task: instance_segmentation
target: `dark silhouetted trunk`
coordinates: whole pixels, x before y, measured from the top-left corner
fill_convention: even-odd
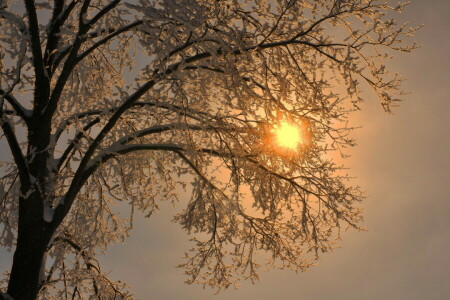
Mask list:
[[[36,299],[39,287],[40,273],[42,263],[48,244],[53,233],[49,224],[44,221],[42,212],[43,212],[42,202],[39,196],[39,193],[35,191],[26,198],[19,199],[19,223],[17,245],[14,255],[12,268],[8,286],[8,294],[16,300],[32,300]]]
[[[13,264],[8,288],[8,294],[16,300],[33,300],[37,297],[39,285],[39,276],[42,262],[45,251],[45,247],[41,245],[31,245],[29,241],[34,239],[27,237],[28,241],[18,245],[14,254]]]
[[[19,199],[19,214],[17,243],[14,255],[8,287],[8,294],[16,300],[35,300],[39,291],[41,265],[50,240],[54,232],[53,226],[49,223],[45,222],[43,214],[44,210],[44,199],[51,196],[47,186],[49,182],[49,170],[47,166],[48,154],[47,150],[48,145],[50,129],[47,122],[35,122],[31,128],[33,129],[29,134],[29,147],[27,155],[28,170],[30,179],[27,183],[21,182],[21,195]]]

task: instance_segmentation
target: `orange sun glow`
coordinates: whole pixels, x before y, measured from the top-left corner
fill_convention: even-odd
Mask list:
[[[300,130],[298,127],[285,121],[284,121],[275,127],[274,131],[276,139],[276,144],[282,148],[286,148],[290,150],[296,150],[299,145],[302,141]]]

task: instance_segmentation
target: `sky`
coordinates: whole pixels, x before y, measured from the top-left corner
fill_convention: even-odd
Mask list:
[[[183,253],[189,246],[188,237],[177,224],[171,222],[174,210],[170,205],[162,206],[160,211],[148,219],[138,218],[132,236],[122,245],[114,245],[102,260],[104,270],[112,270],[111,277],[124,280],[133,286],[136,298],[162,300],[176,299],[195,300],[275,299],[279,300],[302,299],[450,299],[450,254],[450,180],[450,67],[450,2],[446,0],[414,0],[401,16],[401,20],[410,20],[412,25],[426,25],[417,34],[415,40],[424,46],[410,55],[402,56],[390,64],[392,68],[407,78],[403,88],[411,92],[391,115],[384,113],[374,95],[368,95],[361,111],[352,115],[352,124],[364,126],[352,134],[359,144],[349,152],[353,156],[345,163],[351,168],[350,173],[363,188],[369,197],[363,202],[366,232],[347,231],[339,245],[333,253],[322,256],[317,265],[307,272],[297,273],[285,270],[273,270],[261,273],[261,279],[254,285],[250,282],[242,282],[238,289],[231,288],[217,295],[210,289],[184,283],[183,270],[175,267],[182,262]]]
[[[169,300],[175,299],[198,300],[276,299],[280,300],[303,299],[325,300],[332,299],[431,299],[435,300],[450,299],[450,254],[450,156],[450,58],[450,2],[446,0],[414,0],[401,16],[402,20],[410,20],[413,25],[426,24],[414,39],[424,46],[409,55],[402,56],[389,65],[409,80],[403,86],[411,92],[391,115],[384,113],[374,95],[368,95],[361,111],[352,115],[353,126],[364,126],[352,134],[359,144],[348,153],[352,155],[345,164],[351,168],[350,173],[363,188],[368,196],[363,204],[365,219],[364,226],[369,230],[364,232],[349,231],[344,234],[339,246],[333,253],[321,256],[317,266],[306,272],[296,273],[285,270],[273,270],[261,273],[261,279],[254,284],[244,281],[238,289],[231,288],[215,295],[211,289],[184,283],[183,270],[176,268],[189,244],[188,237],[179,225],[171,222],[174,210],[170,205],[162,205],[161,210],[148,218],[137,217],[132,236],[122,245],[114,245],[102,259],[103,270],[111,270],[110,277],[128,282],[133,286],[132,290],[138,299]],[[2,268],[8,264],[11,256],[0,251],[0,264]]]

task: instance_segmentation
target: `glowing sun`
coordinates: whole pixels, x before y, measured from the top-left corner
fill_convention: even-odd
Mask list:
[[[276,143],[278,146],[292,150],[295,150],[302,141],[300,130],[298,127],[285,121],[276,126],[273,131],[275,135],[276,139]]]

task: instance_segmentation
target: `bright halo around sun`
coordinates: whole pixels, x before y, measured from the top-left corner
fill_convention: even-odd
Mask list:
[[[277,125],[273,131],[275,135],[276,143],[279,147],[285,148],[291,150],[296,150],[302,142],[301,132],[299,127],[295,126],[295,125],[285,121],[284,121]]]

